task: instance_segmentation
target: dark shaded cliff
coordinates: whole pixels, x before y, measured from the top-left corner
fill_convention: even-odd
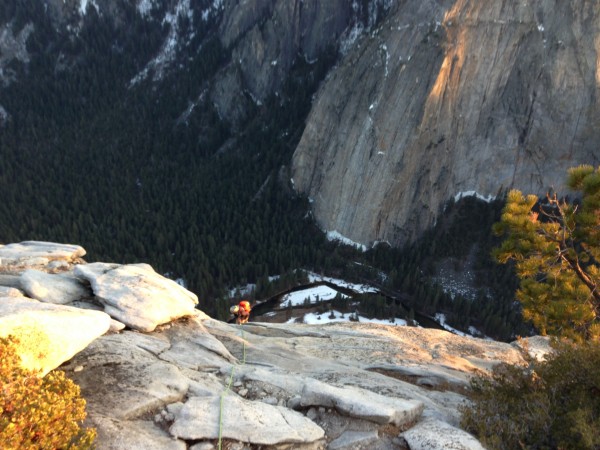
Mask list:
[[[434,223],[444,203],[460,192],[475,191],[484,196],[495,195],[499,189],[512,187],[541,194],[551,187],[560,189],[567,168],[580,163],[598,164],[600,67],[600,5],[593,1],[510,0],[466,1],[412,0],[396,4],[378,28],[358,42],[322,85],[293,158],[293,179],[297,190],[310,196],[316,219],[324,230],[335,230],[353,240],[366,244],[384,240],[396,245],[412,239]]]

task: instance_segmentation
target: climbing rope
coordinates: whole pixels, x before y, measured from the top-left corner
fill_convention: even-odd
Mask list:
[[[223,416],[223,412],[224,398],[226,397],[230,390],[233,380],[235,368],[235,364],[232,364],[231,372],[227,386],[221,394],[220,399],[219,423],[218,440],[218,450],[222,450],[222,439],[223,421],[222,423]],[[246,346],[244,334],[244,330],[242,328],[241,332],[242,344],[242,366],[245,365],[246,359]]]

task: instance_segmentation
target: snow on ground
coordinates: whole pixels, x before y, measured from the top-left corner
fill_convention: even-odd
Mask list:
[[[365,245],[355,242],[339,233],[338,231],[334,230],[332,231],[327,231],[326,235],[329,241],[339,241],[346,245],[354,246],[355,247],[363,252],[367,250],[367,248]]]
[[[473,326],[469,326],[468,331],[469,329],[469,335],[476,337],[486,338],[487,339],[492,339],[487,337],[486,336]]]
[[[187,16],[191,23],[193,20],[193,12],[190,7],[190,0],[179,0],[172,11],[167,13],[163,20],[163,24],[170,24],[169,33],[157,56],[147,64],[145,68],[130,81],[130,88],[148,77],[150,70],[154,70],[154,75],[153,80],[157,80],[161,78],[166,67],[174,60],[179,42],[179,17]]]
[[[151,0],[140,0],[137,6],[137,8],[139,12],[142,16],[144,16],[148,15],[153,8],[155,3]]]
[[[229,297],[232,298],[237,297],[235,296],[239,294],[242,297],[249,296],[256,288],[256,284],[255,284],[250,283],[245,286],[239,286],[229,291]]]
[[[202,20],[206,22],[210,17],[213,14],[219,10],[223,8],[223,0],[213,0],[213,3],[206,9],[202,12],[201,17],[202,15]]]
[[[351,315],[353,314],[347,313],[343,314],[338,311],[334,310],[323,314],[313,313],[309,313],[303,316],[303,323],[310,324],[320,324],[338,322],[348,322]],[[363,316],[358,316],[359,322],[362,323],[369,323],[387,325],[407,326],[407,322],[403,319],[395,318],[393,323],[389,320],[373,319],[369,319]],[[293,323],[297,319],[291,319],[286,323]]]
[[[300,306],[304,305],[305,299],[309,298],[310,304],[315,304],[319,301],[330,301],[339,293],[346,298],[350,297],[328,286],[322,285],[287,294],[282,298],[281,307],[296,306]],[[310,324],[320,324],[332,322],[339,322],[350,321],[351,312],[343,314],[333,309],[334,318],[330,318],[331,312],[329,311],[321,314],[317,313],[308,313],[303,316],[303,323]],[[469,328],[470,333],[466,333],[458,330],[446,324],[446,316],[441,313],[436,313],[434,320],[437,322],[446,330],[457,335],[465,337],[485,337],[481,332],[473,327]],[[324,277],[311,273],[310,272],[309,277],[310,282],[317,282],[321,280],[327,281],[347,288],[354,289],[358,287],[369,290],[357,292],[378,292],[375,288],[364,285],[353,285],[342,280]],[[388,325],[394,325],[407,326],[407,321],[396,317],[393,323],[388,319],[383,320],[379,319],[370,319],[359,315],[358,318],[360,323],[368,323]],[[297,320],[293,318],[286,323],[292,323]]]
[[[331,283],[343,288],[349,289],[357,293],[379,293],[378,289],[372,286],[367,285],[363,284],[358,284],[352,283],[339,279],[332,278],[309,272],[308,274],[309,282],[313,283],[323,281]]]
[[[486,196],[480,194],[475,191],[467,191],[463,192],[460,192],[454,196],[455,203],[459,200],[464,197],[474,196],[481,200],[482,200],[489,203],[490,202],[494,200],[495,200],[495,196],[490,195]]]
[[[446,324],[446,318],[445,314],[440,313],[436,313],[435,316],[435,321],[439,323],[444,329],[453,333],[460,336],[467,337],[472,337],[472,336],[466,333],[460,331]]]
[[[317,301],[325,301],[332,300],[337,294],[341,294],[342,296],[347,298],[348,296],[340,293],[340,292],[327,286],[322,285],[287,294],[282,298],[281,305],[282,307],[293,306],[300,306],[304,304],[306,298],[308,298],[311,304],[317,303]]]
[[[343,55],[347,54],[353,46],[360,36],[365,30],[363,25],[358,21],[353,27],[346,31],[342,37],[339,48],[340,48],[340,53]]]
[[[90,0],[80,0],[80,2],[79,11],[82,16],[86,14],[88,3],[91,3],[95,8],[97,12],[99,12],[99,8],[95,1],[94,0],[88,1]]]

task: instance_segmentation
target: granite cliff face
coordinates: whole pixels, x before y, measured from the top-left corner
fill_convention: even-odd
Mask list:
[[[448,1],[412,0],[397,3],[377,29],[359,41],[322,85],[293,160],[293,180],[297,190],[310,196],[315,216],[323,229],[335,230],[353,240],[366,244],[384,240],[396,245],[414,238],[424,229],[433,224],[445,202],[460,192],[475,191],[482,195],[494,195],[502,188],[516,188],[541,194],[551,187],[560,189],[567,168],[581,163],[599,164],[598,137],[600,70],[600,5],[592,1],[512,0],[471,2],[464,0]]]
[[[391,5],[391,1],[375,0],[364,2],[350,2],[346,0],[252,0],[244,2],[231,1],[226,3],[218,31],[223,46],[231,51],[231,61],[221,70],[216,78],[214,91],[211,96],[221,115],[234,124],[243,120],[248,110],[240,101],[240,93],[245,93],[257,104],[262,103],[267,97],[280,89],[295,61],[300,58],[309,63],[315,62],[324,51],[337,49],[351,44],[360,33],[373,27]]]

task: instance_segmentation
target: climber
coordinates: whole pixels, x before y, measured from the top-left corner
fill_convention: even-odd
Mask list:
[[[244,300],[237,305],[235,305],[230,308],[230,312],[236,317],[236,324],[243,324],[248,322],[251,309],[249,302]]]

